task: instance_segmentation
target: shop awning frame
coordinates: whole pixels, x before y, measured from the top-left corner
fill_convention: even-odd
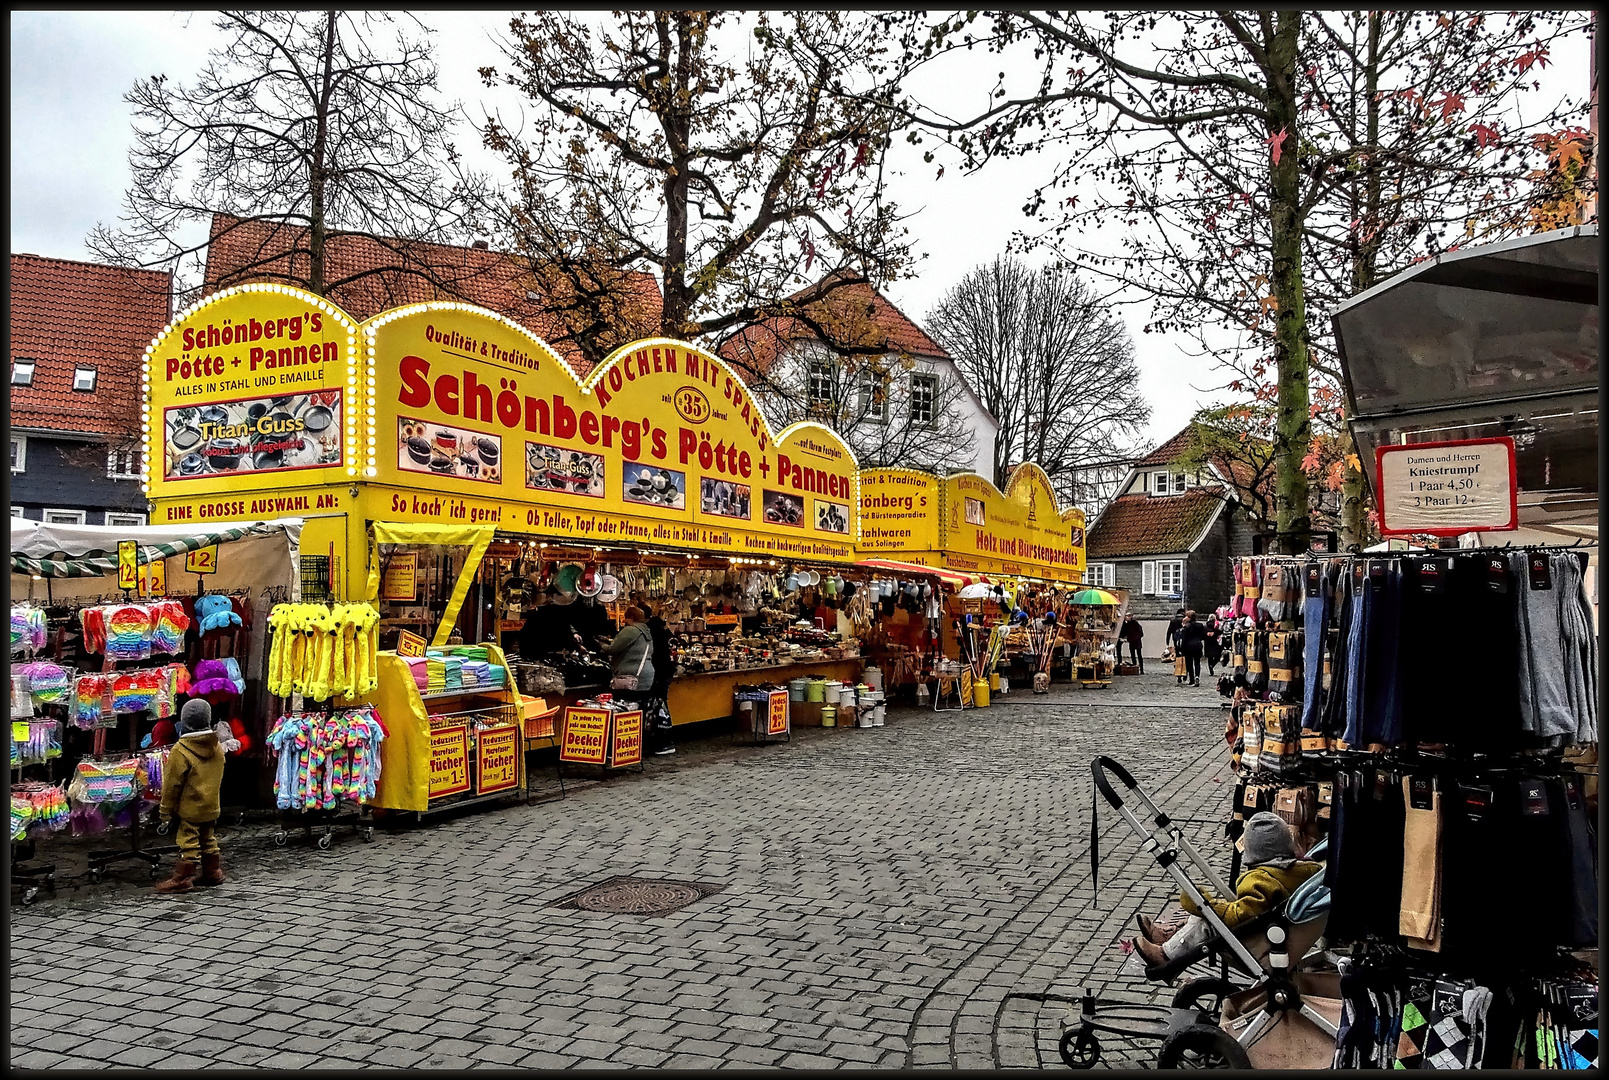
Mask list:
[[[13,552],[11,558],[12,572],[45,578],[96,577],[117,574],[116,541],[120,539],[139,539],[140,532],[149,526],[81,526],[75,528],[104,530],[112,547],[87,547],[77,552],[58,551],[47,557],[33,557]],[[138,545],[137,563],[141,565],[251,535],[266,535],[287,526],[287,521],[244,524]],[[23,519],[12,519],[14,532]],[[84,543],[98,543],[100,538],[90,538]],[[300,518],[295,522],[299,532]]]
[[[973,575],[947,569],[883,559],[860,560],[854,564],[856,568],[886,573],[932,577],[957,588],[976,583],[988,583],[988,578],[982,575]]]

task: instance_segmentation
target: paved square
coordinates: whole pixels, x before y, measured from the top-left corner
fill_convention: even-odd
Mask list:
[[[897,711],[884,728],[805,730],[789,744],[730,746],[724,737],[687,742],[673,759],[650,759],[647,772],[578,788],[564,801],[469,812],[317,851],[238,833],[226,842],[227,885],[168,900],[152,895],[142,873],[11,911],[11,1064],[26,1067],[384,1066],[405,1068],[622,1066],[679,1067],[1059,1067],[1056,1027],[1080,985],[1166,1000],[1118,971],[1136,911],[1162,911],[1173,891],[1114,813],[1102,814],[1100,891],[1089,886],[1090,758],[1115,757],[1227,867],[1221,827],[1232,789],[1217,694],[1156,675],[1118,680],[1109,691],[1059,687],[1047,697],[1017,692],[965,714]],[[722,889],[661,918],[554,907],[553,902],[613,876],[718,884]]]

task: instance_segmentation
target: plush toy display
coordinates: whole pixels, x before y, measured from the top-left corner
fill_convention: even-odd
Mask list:
[[[195,602],[195,611],[200,632],[204,634],[210,631],[242,626],[241,617],[235,613],[230,598],[222,594],[209,594],[198,598]]]
[[[223,660],[202,660],[197,665],[196,676],[190,691],[191,695],[201,697],[215,705],[239,696],[240,691],[235,682],[229,675],[228,667]]]

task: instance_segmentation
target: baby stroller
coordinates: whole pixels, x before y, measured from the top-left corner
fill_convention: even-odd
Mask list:
[[[1189,968],[1206,961],[1218,964],[1218,977],[1194,979],[1179,989],[1168,1006],[1132,1002],[1100,1003],[1092,992],[1084,993],[1077,1021],[1067,1025],[1058,1048],[1065,1063],[1076,1069],[1094,1068],[1101,1056],[1099,1035],[1160,1042],[1158,1068],[1328,1068],[1340,1014],[1339,973],[1315,969],[1323,955],[1307,956],[1324,933],[1330,898],[1320,873],[1301,884],[1283,906],[1229,931],[1180,864],[1181,854],[1205,876],[1218,897],[1235,893],[1136,783],[1126,768],[1104,755],[1093,760],[1091,768],[1096,790],[1142,839],[1143,847],[1199,909],[1213,936],[1205,943],[1146,973],[1149,980],[1171,983]],[[1143,805],[1153,824],[1142,822],[1107,778],[1108,771]],[[1093,884],[1099,861],[1098,835],[1092,813],[1091,862]],[[1322,860],[1325,845],[1320,843],[1306,857]]]

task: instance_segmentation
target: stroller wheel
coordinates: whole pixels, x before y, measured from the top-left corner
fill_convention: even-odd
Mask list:
[[[1093,1069],[1100,1060],[1100,1047],[1094,1033],[1075,1028],[1063,1034],[1058,1047],[1060,1055],[1067,1066],[1073,1069]]]
[[[1162,1069],[1250,1069],[1250,1063],[1245,1050],[1226,1032],[1217,1026],[1205,1024],[1193,1024],[1178,1030],[1164,1041],[1158,1057],[1157,1068]]]
[[[1224,999],[1235,989],[1229,982],[1216,978],[1200,978],[1186,983],[1175,994],[1172,1000],[1172,1007],[1178,1009],[1193,1009],[1209,1015],[1215,1022],[1219,1019]]]

